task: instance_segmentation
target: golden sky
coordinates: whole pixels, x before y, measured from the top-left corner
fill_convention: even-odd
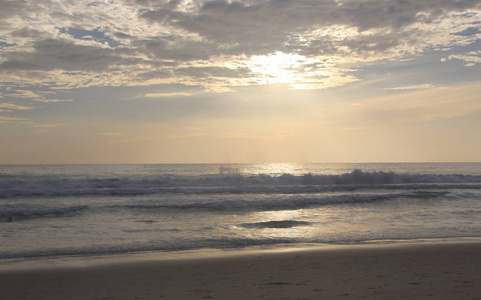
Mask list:
[[[445,0],[359,0],[353,1],[269,0],[217,1],[193,0],[102,0],[98,1],[68,0],[0,0],[0,163],[155,163],[300,162],[404,162],[481,161],[481,2],[470,0],[451,1]]]

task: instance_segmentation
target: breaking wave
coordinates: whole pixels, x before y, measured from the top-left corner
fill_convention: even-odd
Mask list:
[[[101,255],[118,254],[138,252],[155,251],[172,251],[193,250],[205,248],[237,248],[253,246],[263,246],[294,243],[299,241],[294,239],[280,238],[266,238],[262,239],[244,238],[220,238],[212,239],[206,238],[186,241],[182,240],[166,242],[137,243],[117,245],[94,245],[87,247],[77,247],[59,248],[41,249],[30,251],[4,251],[0,250],[0,259],[29,258],[51,257],[81,255]]]
[[[194,176],[175,176],[163,175],[139,178],[134,176],[119,178],[60,178],[56,177],[46,178],[0,178],[0,198],[23,197],[55,197],[97,195],[116,195],[120,196],[137,195],[172,194],[208,194],[227,193],[231,194],[280,193],[286,194],[305,193],[314,193],[330,191],[351,191],[359,189],[401,189],[410,190],[430,188],[454,188],[481,189],[481,175],[462,175],[458,174],[446,175],[418,174],[401,174],[393,172],[365,172],[357,169],[351,172],[339,175],[322,175],[306,174],[299,176],[288,174],[277,176],[262,175],[247,176],[234,172],[223,172],[218,175]]]

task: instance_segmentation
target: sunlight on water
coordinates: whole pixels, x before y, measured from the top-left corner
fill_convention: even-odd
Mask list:
[[[298,173],[298,170],[301,169],[301,165],[294,163],[267,163],[265,164],[259,164],[255,165],[255,168],[249,170],[249,173],[258,174],[267,174],[273,176],[278,176],[284,174],[294,174]]]
[[[300,209],[298,210],[264,211],[260,212],[252,213],[244,217],[244,223],[238,225],[238,227],[242,227],[246,236],[251,238],[282,239],[288,239],[297,240],[302,238],[307,239],[314,236],[318,233],[319,228],[311,223],[312,217],[312,211],[305,209]]]
[[[0,258],[11,258],[119,253],[138,251],[172,251],[205,248],[229,248],[294,243],[354,243],[367,240],[436,238],[481,236],[479,226],[481,219],[481,164],[325,164],[268,163],[264,164],[147,165],[63,166],[0,166]]]

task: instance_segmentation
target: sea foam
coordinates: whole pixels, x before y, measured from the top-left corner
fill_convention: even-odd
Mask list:
[[[224,193],[238,194],[251,193],[318,193],[316,192],[382,188],[393,189],[440,188],[456,188],[481,189],[481,176],[471,175],[464,175],[402,174],[391,172],[364,172],[359,169],[352,172],[339,175],[315,175],[310,173],[298,176],[290,174],[284,174],[279,176],[259,175],[224,174],[200,176],[186,176],[182,177],[165,175],[136,178],[135,176],[118,178],[59,178],[55,177],[47,178],[8,178],[0,179],[0,198],[43,196],[54,197],[92,195],[144,195],[173,193],[180,194],[201,194]]]

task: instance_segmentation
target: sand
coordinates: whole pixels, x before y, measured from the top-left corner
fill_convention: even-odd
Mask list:
[[[380,246],[348,246],[323,249],[274,252],[259,251],[215,257],[176,259],[155,259],[135,261],[120,261],[115,263],[46,268],[10,269],[0,271],[0,299],[195,299],[424,299],[481,299],[481,243],[441,243]]]

